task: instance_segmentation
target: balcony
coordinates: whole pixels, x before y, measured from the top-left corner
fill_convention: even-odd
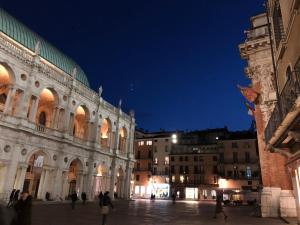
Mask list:
[[[300,75],[300,71],[295,71],[297,72],[293,72],[293,76],[288,80],[286,82],[284,88],[283,88],[279,97],[280,102],[279,100],[277,102],[269,120],[269,121],[265,130],[265,140],[267,144],[268,144],[271,139],[274,135],[276,131],[282,123],[285,118],[287,118],[288,114],[293,112],[295,109],[295,104],[298,97],[300,93],[300,87],[299,83]],[[295,74],[295,80],[294,78],[293,80],[294,76]]]

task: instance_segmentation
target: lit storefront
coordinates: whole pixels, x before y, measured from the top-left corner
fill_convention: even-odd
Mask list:
[[[185,188],[185,198],[189,200],[197,200],[198,198],[198,188]]]

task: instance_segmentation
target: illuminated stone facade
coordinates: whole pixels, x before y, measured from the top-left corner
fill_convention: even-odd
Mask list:
[[[28,191],[35,199],[45,199],[46,192],[50,192],[50,198],[57,200],[64,200],[74,191],[80,194],[85,191],[89,199],[93,199],[101,191],[109,191],[113,195],[123,198],[129,198],[131,176],[134,163],[133,144],[135,125],[134,113],[128,115],[121,110],[121,101],[118,107],[114,107],[101,97],[102,91],[102,86],[97,93],[90,89],[87,79],[83,71],[77,64],[54,47],[1,9],[0,14],[1,19],[0,28],[0,166],[0,198],[5,199],[13,188]]]

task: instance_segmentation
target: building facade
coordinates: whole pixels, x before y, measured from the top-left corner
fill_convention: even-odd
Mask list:
[[[226,128],[222,129],[215,129],[185,133],[181,133],[178,138],[178,143],[173,145],[170,154],[170,176],[171,192],[176,193],[179,198],[184,199],[206,200],[215,199],[217,190],[222,189],[225,193],[224,197],[233,200],[246,201],[248,196],[258,191],[260,184],[260,175],[259,158],[257,148],[257,143],[255,133],[251,131],[239,132],[230,132]]]
[[[134,170],[135,181],[134,182],[134,191],[133,196],[136,198],[149,198],[151,194],[155,194],[156,198],[169,198],[170,194],[169,175],[169,155],[174,137],[175,132],[167,132],[163,131],[159,132],[152,132],[136,131],[135,146],[135,152],[136,162]]]
[[[97,93],[90,89],[87,78],[83,70],[76,63],[6,12],[0,8],[0,151],[0,197],[5,199],[13,188],[27,191],[36,199],[45,199],[45,194],[49,191],[51,199],[66,199],[72,192],[86,192],[89,199],[93,199],[101,191],[109,191],[113,195],[124,198],[129,198],[131,175],[134,164],[133,144],[135,125],[134,113],[128,115],[121,110],[121,101],[118,107],[114,107],[101,97],[102,91],[102,86]]]
[[[267,13],[258,15],[251,19],[251,28],[248,32],[246,41],[239,46],[242,58],[247,59],[248,67],[244,70],[252,82],[251,91],[257,94],[257,98],[251,99],[255,106],[255,117],[257,125],[258,140],[262,173],[263,186],[264,186],[261,199],[262,209],[262,216],[275,216],[290,217],[298,215],[299,219],[299,175],[298,165],[299,157],[298,152],[299,101],[298,97],[299,93],[300,41],[300,36],[299,31],[300,27],[299,6],[299,1],[287,0],[269,0],[267,3]]]

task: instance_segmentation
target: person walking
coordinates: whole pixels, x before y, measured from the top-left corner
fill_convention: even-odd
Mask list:
[[[71,195],[71,207],[73,211],[75,209],[75,205],[78,198],[76,192],[72,192],[74,193]]]
[[[82,192],[81,197],[83,205],[85,205],[85,204],[87,197],[85,192]]]
[[[18,201],[19,200],[19,196],[20,190],[16,190],[13,196],[13,204],[16,204]]]
[[[172,197],[172,201],[174,205],[176,201],[176,194],[173,192]]]
[[[103,200],[103,195],[102,191],[101,191],[98,196],[99,202],[99,206],[101,206],[102,198]]]
[[[102,198],[102,200],[100,202],[100,211],[102,215],[102,225],[106,225],[107,217],[108,213],[109,215],[110,208],[113,209],[114,207],[111,201],[111,198],[109,197],[109,193],[110,192],[106,191]]]
[[[222,213],[224,216],[225,221],[227,220],[227,216],[225,212],[224,211],[222,203],[223,205],[223,193],[220,191],[217,192],[216,201],[216,205],[214,218],[217,218],[217,214]]]
[[[17,202],[14,207],[16,214],[16,216],[13,222],[11,223],[14,225],[31,225],[32,204],[32,199],[31,195],[28,194],[28,192],[22,192],[21,195],[20,199]]]
[[[10,208],[13,202],[13,198],[16,191],[16,189],[13,189],[10,195],[8,205],[7,203],[7,208]]]

